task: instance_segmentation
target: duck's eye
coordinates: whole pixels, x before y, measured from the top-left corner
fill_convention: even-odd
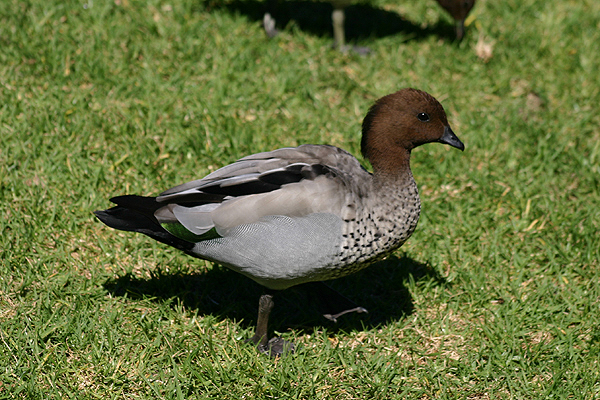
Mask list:
[[[430,119],[429,115],[426,113],[420,112],[417,116],[418,119],[423,122],[428,122]]]

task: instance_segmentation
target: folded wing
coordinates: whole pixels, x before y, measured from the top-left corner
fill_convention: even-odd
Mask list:
[[[230,230],[240,225],[254,223],[267,216],[278,215],[293,217],[300,217],[316,213],[330,213],[346,219],[355,207],[349,205],[353,200],[348,198],[347,185],[355,183],[359,174],[369,175],[352,155],[336,147],[328,146],[305,145],[295,148],[286,148],[249,156],[216,171],[202,179],[186,183],[163,192],[156,199],[160,206],[154,213],[157,220],[169,233],[186,240],[199,240],[227,235]],[[347,171],[354,171],[350,180]]]

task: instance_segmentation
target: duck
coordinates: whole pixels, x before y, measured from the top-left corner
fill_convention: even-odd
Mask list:
[[[442,143],[463,151],[465,146],[450,127],[443,107],[432,95],[417,89],[405,88],[377,100],[369,109],[362,123],[361,153],[373,168],[371,173],[352,154],[335,146],[320,144],[305,144],[246,156],[203,177],[171,188],[154,197],[123,195],[111,198],[112,208],[95,211],[96,217],[106,225],[117,230],[137,232],[198,258],[217,263],[246,276],[264,287],[265,291],[259,300],[257,324],[254,335],[249,339],[261,352],[274,357],[293,351],[293,344],[278,337],[268,339],[268,319],[274,305],[273,294],[299,284],[336,279],[356,272],[386,257],[402,246],[415,230],[421,209],[417,186],[410,168],[410,154],[416,147],[430,143]]]
[[[441,7],[445,10],[451,15],[455,22],[455,26],[456,38],[459,41],[463,39],[465,31],[465,21],[470,12],[475,4],[475,0],[436,0]]]
[[[349,46],[346,44],[345,31],[345,9],[352,4],[352,0],[329,0],[333,8],[331,17],[332,21],[334,41],[332,47],[339,51],[344,52],[351,50],[359,54],[365,55],[371,51],[366,47],[356,46]],[[454,19],[455,23],[456,41],[462,41],[465,31],[465,20],[474,6],[476,0],[436,0],[439,5]],[[278,35],[279,31],[275,26],[276,22],[270,13],[265,13],[263,19],[263,27],[268,37],[272,38]]]

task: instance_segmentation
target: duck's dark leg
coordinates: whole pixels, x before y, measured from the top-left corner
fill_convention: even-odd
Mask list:
[[[322,316],[336,323],[338,318],[345,314],[354,312],[359,313],[368,313],[367,309],[358,305],[325,283],[323,282],[311,282],[313,283],[304,284],[316,295],[323,307],[325,312]]]
[[[274,306],[273,295],[268,293],[261,296],[259,302],[257,324],[254,336],[249,340],[256,345],[259,351],[272,357],[277,357],[289,352],[294,353],[294,345],[291,343],[286,341],[279,337],[275,337],[269,340],[268,339],[268,322],[270,313]]]
[[[268,321],[270,313],[273,307],[274,307],[273,296],[272,294],[264,294],[260,297],[259,302],[257,324],[254,336],[250,340],[261,349],[262,348],[266,348],[268,341],[267,330],[268,332]]]

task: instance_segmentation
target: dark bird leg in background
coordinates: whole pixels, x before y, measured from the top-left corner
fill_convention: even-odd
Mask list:
[[[347,50],[345,42],[345,14],[344,9],[347,5],[345,1],[331,1],[334,8],[332,14],[332,18],[334,41],[334,47],[339,50],[343,52]]]
[[[465,31],[465,20],[463,19],[456,21],[456,38],[459,42],[460,41],[463,39]]]
[[[345,32],[345,8],[350,4],[350,0],[331,0],[331,3],[334,9],[332,13],[332,23],[333,27],[334,43],[333,45],[335,49],[343,53],[350,50],[358,54],[363,55],[369,54],[371,50],[367,47],[359,46],[350,46],[346,45]]]
[[[455,19],[455,26],[456,40],[460,42],[464,38],[465,32],[465,22],[466,16],[465,18],[461,18]]]

